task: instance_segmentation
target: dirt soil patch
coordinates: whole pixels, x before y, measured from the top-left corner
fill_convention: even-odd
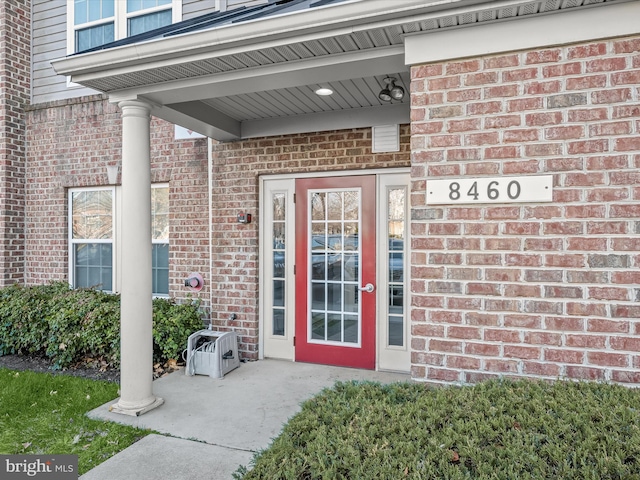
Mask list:
[[[52,368],[52,362],[45,357],[38,356],[10,355],[0,356],[0,368],[5,368],[19,371],[28,370],[38,372],[47,372],[52,374],[69,375],[98,380],[104,380],[118,383],[120,379],[120,370],[109,366],[99,360],[87,359],[68,368],[56,370]],[[182,365],[172,362],[164,365],[154,364],[152,373],[154,380],[174,371],[182,369]]]

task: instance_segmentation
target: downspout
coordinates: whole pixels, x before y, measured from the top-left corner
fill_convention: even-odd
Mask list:
[[[210,328],[213,328],[213,315],[212,302],[213,292],[212,288],[213,268],[213,257],[212,234],[212,224],[213,218],[212,199],[213,177],[213,157],[212,150],[213,142],[211,137],[207,137],[207,159],[208,191],[207,195],[208,203],[208,213],[209,251],[209,277],[208,281],[209,287],[209,299],[210,317],[209,324]]]

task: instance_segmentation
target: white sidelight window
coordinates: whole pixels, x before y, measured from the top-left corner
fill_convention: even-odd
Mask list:
[[[180,21],[182,16],[182,0],[67,0],[68,52],[73,53],[80,52],[131,36],[139,34]]]
[[[69,277],[72,288],[95,288],[110,292],[118,292],[117,259],[119,239],[117,225],[118,214],[120,206],[118,200],[120,193],[120,187],[95,187],[97,188],[72,189],[69,193]],[[169,292],[169,189],[167,184],[152,185],[152,220],[152,283],[154,296],[168,296]]]

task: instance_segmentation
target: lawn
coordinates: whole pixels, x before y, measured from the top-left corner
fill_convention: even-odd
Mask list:
[[[118,385],[112,382],[98,381],[63,375],[8,370],[0,368],[0,454],[78,454],[79,474],[84,473],[151,432],[117,424],[89,419],[85,413],[118,397]]]
[[[340,383],[303,404],[301,412],[292,418],[271,446],[256,456],[249,472],[244,466],[236,472],[235,478],[272,480],[281,479],[367,479],[569,479],[592,480],[615,479],[640,479],[640,392],[615,385],[564,382],[548,383],[523,381],[493,381],[470,387],[428,387],[415,383],[397,384],[385,386],[371,383]]]

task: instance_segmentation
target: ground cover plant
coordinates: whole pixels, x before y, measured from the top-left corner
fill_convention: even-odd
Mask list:
[[[235,474],[235,479],[352,479],[562,479],[567,480],[640,479],[640,392],[620,386],[591,383],[516,381],[501,380],[483,383],[470,387],[429,387],[415,383],[401,383],[384,386],[372,383],[340,383],[303,404],[301,412],[292,418],[269,448],[257,454],[249,471],[243,466]]]
[[[113,368],[119,366],[120,352],[120,296],[93,289],[70,289],[67,282],[54,282],[46,285],[30,286],[13,285],[0,289],[0,355],[18,354],[28,356],[44,356],[50,360],[54,369],[62,369],[84,360],[98,361],[105,366]],[[155,298],[153,302],[153,320],[154,362],[163,364],[171,360],[180,361],[182,351],[186,348],[188,335],[204,327],[198,302],[177,303],[169,298]]]
[[[90,380],[71,376],[25,371],[16,371],[0,368],[0,454],[78,454],[79,474],[84,473],[130,445],[152,431],[112,423],[89,419],[85,413],[118,397],[118,384],[111,382]]]

